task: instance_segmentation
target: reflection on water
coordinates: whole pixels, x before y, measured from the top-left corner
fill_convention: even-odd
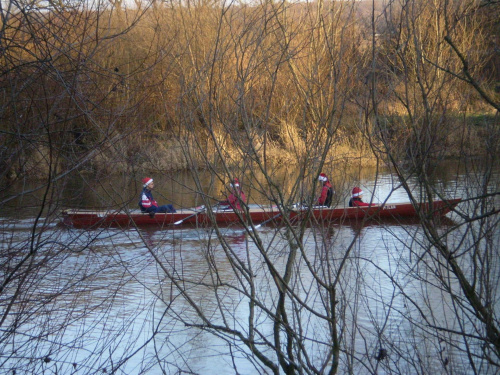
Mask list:
[[[45,345],[37,345],[36,354],[41,357],[50,352],[55,363],[76,363],[79,368],[95,369],[110,361],[102,353],[107,353],[106,348],[113,348],[110,356],[116,364],[138,351],[140,352],[122,366],[123,373],[137,373],[150,367],[151,373],[157,373],[161,364],[173,369],[178,367],[195,373],[216,374],[233,373],[229,349],[225,342],[210,333],[189,327],[202,323],[194,310],[182,297],[172,281],[182,281],[193,302],[211,316],[218,309],[210,287],[214,282],[208,268],[218,266],[218,275],[223,282],[237,284],[237,280],[213,231],[192,229],[161,231],[108,230],[97,232],[52,228],[46,236],[59,238],[59,242],[69,244],[66,252],[59,252],[51,258],[51,272],[44,275],[38,286],[39,293],[60,294],[54,303],[58,306],[49,318],[67,326],[63,338],[48,338]],[[360,231],[349,256],[351,270],[346,272],[364,280],[353,285],[344,285],[347,294],[364,296],[350,319],[355,319],[363,330],[372,331],[386,319],[387,312],[384,304],[390,301],[392,310],[401,311],[405,309],[401,298],[393,295],[394,289],[388,280],[389,274],[407,284],[406,291],[418,297],[418,288],[403,277],[411,265],[410,243],[401,243],[401,238],[418,238],[419,228],[417,223],[403,226],[374,226],[340,225],[322,230],[314,227],[307,229],[304,238],[305,248],[314,264],[321,264],[320,256],[333,263],[338,261]],[[257,280],[257,289],[272,285],[260,254],[243,230],[228,229],[225,238],[235,257],[244,264],[251,263]],[[258,233],[264,242],[273,243],[267,252],[276,268],[282,268],[287,249],[281,241],[276,241],[276,228],[264,227]],[[245,322],[248,318],[248,305],[240,302],[236,291],[228,288],[224,294],[236,321]],[[405,320],[392,315],[384,335],[395,336],[394,340],[404,341]],[[26,326],[33,332],[44,334],[45,316],[35,309],[33,321]],[[248,353],[235,354],[235,359],[241,374],[256,371],[245,358]],[[67,350],[52,352],[50,342],[57,339],[64,343]],[[304,269],[302,284],[314,284],[311,274]],[[272,323],[266,319],[260,323],[260,329],[272,331]],[[86,337],[76,346],[72,341],[83,333]],[[305,302],[311,297],[308,289],[303,296]],[[326,241],[326,245],[316,246],[316,241]],[[16,368],[16,363],[9,362],[8,367]],[[95,358],[94,353],[100,353],[100,359]]]
[[[91,231],[60,228],[42,219],[39,229],[34,231],[32,218],[0,220],[2,240],[0,251],[12,257],[11,266],[33,247],[37,248],[36,261],[31,265],[36,271],[31,279],[21,281],[35,286],[21,304],[13,305],[2,327],[16,327],[15,340],[1,342],[0,347],[5,372],[90,373],[116,372],[125,374],[162,373],[234,374],[235,366],[240,374],[264,373],[245,346],[230,345],[233,335],[229,333],[214,335],[200,316],[204,314],[214,324],[227,324],[236,331],[247,332],[251,305],[245,294],[255,293],[255,330],[272,341],[273,321],[262,305],[273,311],[276,307],[277,289],[268,267],[268,261],[283,275],[290,250],[286,230],[272,226],[262,227],[255,234],[238,225],[220,228],[221,238],[213,228],[173,227],[169,230],[104,229]],[[364,373],[363,365],[374,371],[378,363],[372,359],[383,340],[388,347],[392,363],[403,373],[412,373],[416,346],[425,346],[426,357],[421,360],[429,368],[442,368],[440,340],[425,330],[432,324],[446,326],[450,332],[460,329],[459,322],[449,319],[453,303],[428,268],[422,265],[422,251],[428,244],[419,222],[408,220],[384,220],[363,225],[355,221],[305,228],[291,283],[297,300],[302,302],[293,318],[303,321],[304,347],[318,359],[324,355],[330,335],[323,315],[310,312],[310,308],[325,313],[325,297],[317,279],[333,284],[342,265],[342,276],[337,285],[338,294],[339,324],[343,331],[343,352],[353,352],[355,373]],[[392,191],[394,183],[390,174],[379,177],[377,189],[372,181],[362,181],[362,188],[378,202],[387,198],[395,202],[405,200],[401,189]],[[465,189],[456,181],[435,181],[452,198]],[[443,220],[438,229],[442,235],[457,223],[449,218]],[[454,358],[454,373],[465,373],[465,360]],[[4,296],[15,294],[20,280],[2,292]],[[345,359],[341,361],[339,373],[344,373],[350,365]],[[455,354],[448,347],[447,356],[451,359]],[[123,198],[137,192],[123,192]],[[5,275],[10,271],[7,265],[2,271]],[[195,202],[179,199],[189,205]],[[456,349],[464,345],[456,341]],[[263,247],[257,245],[256,235]]]

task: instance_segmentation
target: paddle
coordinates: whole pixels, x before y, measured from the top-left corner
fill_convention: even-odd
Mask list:
[[[283,214],[280,211],[279,213],[269,219],[268,219],[261,223],[255,226],[255,229],[259,229],[260,227],[277,218]]]
[[[175,222],[174,225],[178,225],[191,218],[194,217],[200,213],[205,211],[206,210],[205,206],[202,206],[201,210],[200,210],[193,214],[185,218]]]

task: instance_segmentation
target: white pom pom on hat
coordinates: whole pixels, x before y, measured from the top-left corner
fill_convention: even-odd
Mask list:
[[[363,195],[363,191],[358,187],[354,187],[352,191],[352,197],[357,197]]]
[[[143,187],[146,187],[153,182],[153,179],[149,177],[146,177],[142,179]]]
[[[325,173],[321,173],[318,178],[319,181],[328,181],[328,179]]]

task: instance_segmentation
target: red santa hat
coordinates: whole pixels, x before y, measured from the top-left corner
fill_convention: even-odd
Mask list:
[[[146,187],[153,182],[153,179],[149,177],[146,177],[142,179],[143,186]]]
[[[318,178],[318,180],[323,182],[328,181],[328,179],[325,173],[321,173]]]
[[[357,197],[363,195],[363,191],[358,187],[354,187],[352,191],[352,197]]]

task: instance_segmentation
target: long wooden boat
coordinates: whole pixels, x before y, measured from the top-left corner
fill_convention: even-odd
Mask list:
[[[179,227],[181,225],[209,225],[214,221],[220,224],[245,224],[251,221],[256,225],[283,220],[279,208],[275,206],[268,207],[253,207],[249,209],[248,215],[242,212],[236,212],[231,209],[215,209],[211,212],[207,212],[204,208],[179,210],[175,213],[159,213],[152,217],[138,210],[120,211],[106,211],[67,209],[62,211],[62,224],[76,228],[96,228],[104,226],[121,227],[138,226],[136,227],[152,226],[161,227],[166,229]],[[296,207],[289,210],[289,218],[291,222],[312,218],[318,221],[333,221],[394,218],[418,218],[422,214],[426,215],[443,216],[450,212],[462,199],[453,199],[444,201],[436,200],[432,204],[424,203],[415,206],[410,203],[389,203],[382,205],[374,205],[367,207],[339,207],[335,208],[319,207],[308,208],[304,207]]]

